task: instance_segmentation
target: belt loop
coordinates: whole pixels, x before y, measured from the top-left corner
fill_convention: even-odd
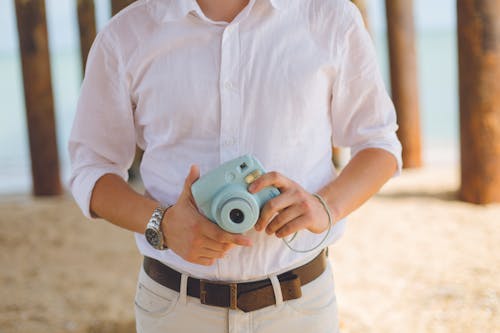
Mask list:
[[[188,275],[183,273],[181,276],[180,291],[179,290],[180,296],[179,300],[182,304],[186,305],[187,303],[187,287]]]
[[[279,306],[283,304],[283,297],[281,289],[280,283],[276,275],[273,275],[269,277],[273,288],[276,305],[277,306]]]

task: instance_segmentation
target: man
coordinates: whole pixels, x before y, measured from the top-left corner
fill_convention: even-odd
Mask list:
[[[358,12],[348,0],[142,0],[135,3],[116,16],[98,36],[91,51],[69,146],[73,167],[71,187],[76,200],[88,217],[99,217],[134,232],[139,250],[146,257],[140,271],[136,302],[137,332],[338,332],[338,320],[332,272],[323,252],[318,246],[326,247],[339,238],[345,227],[345,217],[371,196],[401,168],[400,145],[395,135],[397,127],[394,110],[380,78],[372,45]],[[242,234],[232,234],[224,231],[200,213],[191,193],[191,186],[199,176],[244,153],[255,155],[269,172],[256,179],[247,189],[254,194],[267,186],[276,186],[282,193],[265,204],[254,229]],[[136,144],[144,150],[140,171],[146,190],[145,196],[134,192],[125,181],[127,171],[133,160]],[[331,163],[331,144],[350,147],[353,157],[338,177]],[[144,235],[147,226],[158,232],[168,249],[148,242]],[[285,237],[297,251],[291,251],[283,241]]]

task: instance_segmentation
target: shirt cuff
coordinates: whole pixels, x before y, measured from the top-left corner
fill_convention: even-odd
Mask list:
[[[397,168],[393,176],[393,177],[397,177],[401,174],[403,165],[402,160],[402,147],[395,133],[392,138],[373,141],[351,147],[351,158],[361,151],[365,149],[373,148],[382,149],[392,154],[397,162]]]
[[[70,187],[73,197],[85,216],[90,219],[94,219],[99,218],[90,212],[90,202],[93,190],[97,181],[106,174],[115,174],[117,175],[126,181],[128,180],[128,175],[127,171],[123,172],[117,168],[109,167],[99,167],[82,170],[76,175],[72,176],[70,183]]]

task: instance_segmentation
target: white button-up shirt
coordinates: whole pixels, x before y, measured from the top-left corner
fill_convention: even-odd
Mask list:
[[[125,177],[134,157],[136,144],[145,151],[140,168],[147,194],[166,205],[176,203],[191,164],[199,165],[203,174],[224,162],[244,154],[255,155],[267,170],[277,171],[299,183],[310,192],[317,191],[337,176],[331,162],[331,144],[351,148],[352,155],[368,147],[382,148],[393,154],[401,167],[401,148],[395,133],[397,127],[394,109],[378,70],[374,49],[357,10],[348,0],[250,0],[246,8],[230,23],[213,21],[205,16],[195,0],[141,0],[119,13],[97,37],[89,56],[77,112],[69,144],[72,167],[71,189],[76,200],[85,214],[90,217],[89,202],[95,182],[107,172]],[[314,257],[318,253],[299,254],[290,250],[276,237],[252,230],[246,233],[255,243],[251,248],[237,247],[211,267],[188,263],[171,251],[156,251],[148,244],[142,234],[135,234],[140,252],[197,277],[218,280],[251,280],[288,269]],[[301,231],[291,244],[299,250],[314,247],[324,236]],[[340,221],[331,229],[326,245],[333,243],[343,232],[346,221]]]

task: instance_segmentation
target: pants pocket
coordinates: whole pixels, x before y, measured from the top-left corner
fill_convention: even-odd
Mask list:
[[[333,280],[333,275],[330,264],[328,265],[324,272],[315,280],[302,287],[302,297],[294,300],[287,301],[286,303],[292,310],[298,314],[307,315],[315,315],[320,316],[324,314],[337,315],[337,300],[335,294],[335,284]]]
[[[172,292],[169,296],[169,292],[165,293],[159,294],[149,288],[143,283],[139,282],[137,288],[135,299],[135,304],[136,310],[148,316],[157,317],[161,317],[166,315],[171,312],[177,302],[178,298],[178,293]]]
[[[284,301],[283,306],[269,307],[255,311],[253,315],[253,324],[255,332],[264,333],[286,332],[291,333],[301,333],[305,332],[324,333],[339,333],[337,306],[332,271],[328,264],[327,269],[315,280],[302,287],[302,297],[292,300]]]

